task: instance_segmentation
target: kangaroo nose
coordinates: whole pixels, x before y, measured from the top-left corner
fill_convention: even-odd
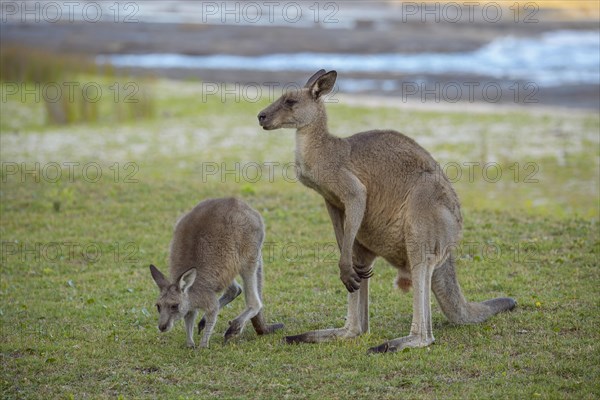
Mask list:
[[[165,324],[163,325],[159,325],[159,329],[161,332],[165,332],[167,328],[167,325]]]
[[[261,112],[258,116],[259,123],[260,122],[264,122],[264,121],[266,118],[266,114],[263,112]]]

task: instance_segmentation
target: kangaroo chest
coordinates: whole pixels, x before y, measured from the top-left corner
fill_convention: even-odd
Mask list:
[[[311,150],[306,140],[302,137],[297,137],[297,143],[295,153],[296,174],[300,182],[306,186],[314,189],[317,185],[317,175],[315,172],[317,165],[315,154]]]
[[[318,168],[312,165],[306,163],[304,158],[296,156],[296,172],[298,180],[304,185],[310,188],[315,190],[320,193],[319,175]]]
[[[335,174],[330,165],[318,162],[318,157],[315,153],[305,154],[301,148],[296,148],[296,171],[298,179],[305,186],[314,190],[322,196],[327,201],[341,209],[344,209],[343,203],[328,184],[335,181]]]

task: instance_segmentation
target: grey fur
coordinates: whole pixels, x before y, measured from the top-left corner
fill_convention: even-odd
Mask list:
[[[232,321],[225,335],[225,341],[241,332],[249,319],[258,334],[270,333],[284,326],[280,324],[266,325],[262,310],[262,270],[263,264],[261,250],[265,235],[263,221],[260,214],[243,201],[233,198],[204,200],[177,222],[170,248],[170,281],[154,265],[150,266],[151,275],[161,291],[156,304],[159,311],[159,330],[167,332],[177,320],[184,318],[188,347],[194,347],[193,332],[194,322],[200,309],[206,313],[198,325],[198,332],[204,331],[200,344],[201,347],[208,347],[210,337],[216,322],[219,309],[237,297],[243,291],[234,278],[238,275],[242,275],[246,304],[246,309]],[[219,299],[218,293],[225,291]]]
[[[341,337],[354,337],[369,331],[368,298],[368,284],[375,258],[380,255],[398,270],[397,286],[406,291],[413,284],[413,320],[409,336],[391,340],[369,350],[373,352],[396,351],[406,347],[424,347],[434,342],[431,323],[430,291],[433,291],[444,313],[449,320],[459,324],[480,322],[497,313],[515,308],[516,302],[509,298],[499,298],[480,303],[472,303],[466,301],[457,282],[451,250],[461,239],[462,219],[458,197],[439,165],[428,152],[409,137],[393,130],[375,130],[358,133],[346,138],[340,138],[329,134],[323,96],[332,90],[337,76],[335,71],[326,72],[322,70],[311,77],[304,88],[286,93],[258,114],[259,124],[265,129],[296,128],[296,162],[300,182],[322,195],[332,222],[341,254],[339,263],[340,277],[349,292],[347,321],[343,328],[314,331],[286,338],[288,342],[316,342]]]

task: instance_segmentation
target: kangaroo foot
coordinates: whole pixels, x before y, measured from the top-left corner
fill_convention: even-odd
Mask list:
[[[423,338],[420,336],[414,335],[410,335],[405,337],[394,339],[377,346],[370,348],[367,352],[367,354],[379,353],[394,352],[399,351],[405,348],[409,348],[424,347],[428,346],[433,343],[434,343],[435,339],[433,338]]]
[[[226,344],[231,338],[240,334],[244,326],[245,325],[241,324],[237,319],[229,322],[230,326],[229,327],[225,333],[224,338],[224,344]]]
[[[306,332],[298,335],[286,336],[284,339],[285,342],[289,344],[306,343],[318,343],[340,338],[351,338],[359,336],[362,332],[356,331],[351,330],[346,328],[339,328],[333,329],[318,330]]]

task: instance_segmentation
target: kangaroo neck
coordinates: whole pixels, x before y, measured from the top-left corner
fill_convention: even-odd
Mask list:
[[[334,138],[334,136],[330,134],[327,125],[327,118],[324,116],[309,124],[297,129],[296,136],[298,143],[311,143],[316,145],[319,143],[326,142]]]
[[[306,181],[310,171],[323,160],[323,155],[327,153],[332,147],[337,138],[328,132],[326,117],[308,125],[297,129],[296,134],[296,144],[295,157],[297,165],[300,167],[300,179]]]

